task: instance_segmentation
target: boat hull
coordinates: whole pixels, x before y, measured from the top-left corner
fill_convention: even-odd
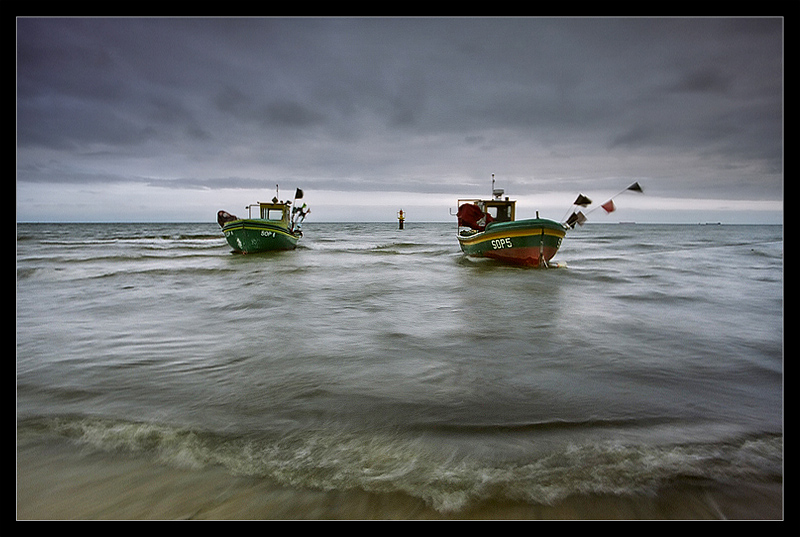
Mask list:
[[[237,219],[227,223],[222,227],[222,231],[228,243],[234,251],[241,253],[253,253],[270,251],[291,250],[296,248],[300,234],[291,232],[285,227],[269,221],[258,219]]]
[[[462,250],[467,256],[489,258],[511,264],[535,267],[545,266],[555,255],[560,247],[566,230],[562,224],[546,219],[527,219],[510,222],[500,222],[489,224],[484,231],[464,231],[457,235]]]

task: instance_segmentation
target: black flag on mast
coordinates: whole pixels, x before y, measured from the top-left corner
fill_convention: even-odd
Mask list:
[[[625,190],[629,190],[643,193],[643,189],[641,187],[638,182],[635,182]]]
[[[592,203],[591,199],[590,199],[582,194],[579,194],[577,198],[574,203],[574,205],[585,207],[591,204]]]
[[[295,199],[302,199],[303,197],[303,191],[299,188],[296,189]]]
[[[581,212],[579,210],[576,214],[574,211],[565,224],[571,228],[574,228],[576,224],[582,226],[586,221],[586,216]]]

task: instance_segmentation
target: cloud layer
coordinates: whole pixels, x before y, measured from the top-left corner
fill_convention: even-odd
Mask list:
[[[491,172],[514,196],[563,195],[567,206],[576,192],[617,192],[637,179],[655,199],[755,201],[779,209],[783,198],[783,21],[779,19],[551,19],[526,18],[274,19],[57,19],[22,18],[17,20],[17,166],[18,218],[29,219],[56,211],[48,197],[83,196],[83,216],[102,195],[117,197],[128,217],[150,219],[146,197],[169,191],[214,213],[233,191],[240,190],[240,205],[252,202],[251,193],[300,186],[307,192],[370,194],[375,201],[382,192],[441,198],[489,192]]]

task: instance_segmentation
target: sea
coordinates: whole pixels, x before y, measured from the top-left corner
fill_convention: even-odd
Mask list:
[[[335,223],[307,223],[296,251],[244,255],[233,253],[212,218],[208,223],[16,224],[16,520],[257,520],[390,521],[537,520],[783,520],[784,512],[784,227],[761,225],[589,224],[569,231],[550,269],[512,267],[462,255],[451,223]]]

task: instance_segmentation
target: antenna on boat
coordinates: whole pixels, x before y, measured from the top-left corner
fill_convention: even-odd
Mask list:
[[[504,189],[495,189],[495,175],[493,172],[492,177],[492,194],[496,200],[502,197],[504,193]]]

